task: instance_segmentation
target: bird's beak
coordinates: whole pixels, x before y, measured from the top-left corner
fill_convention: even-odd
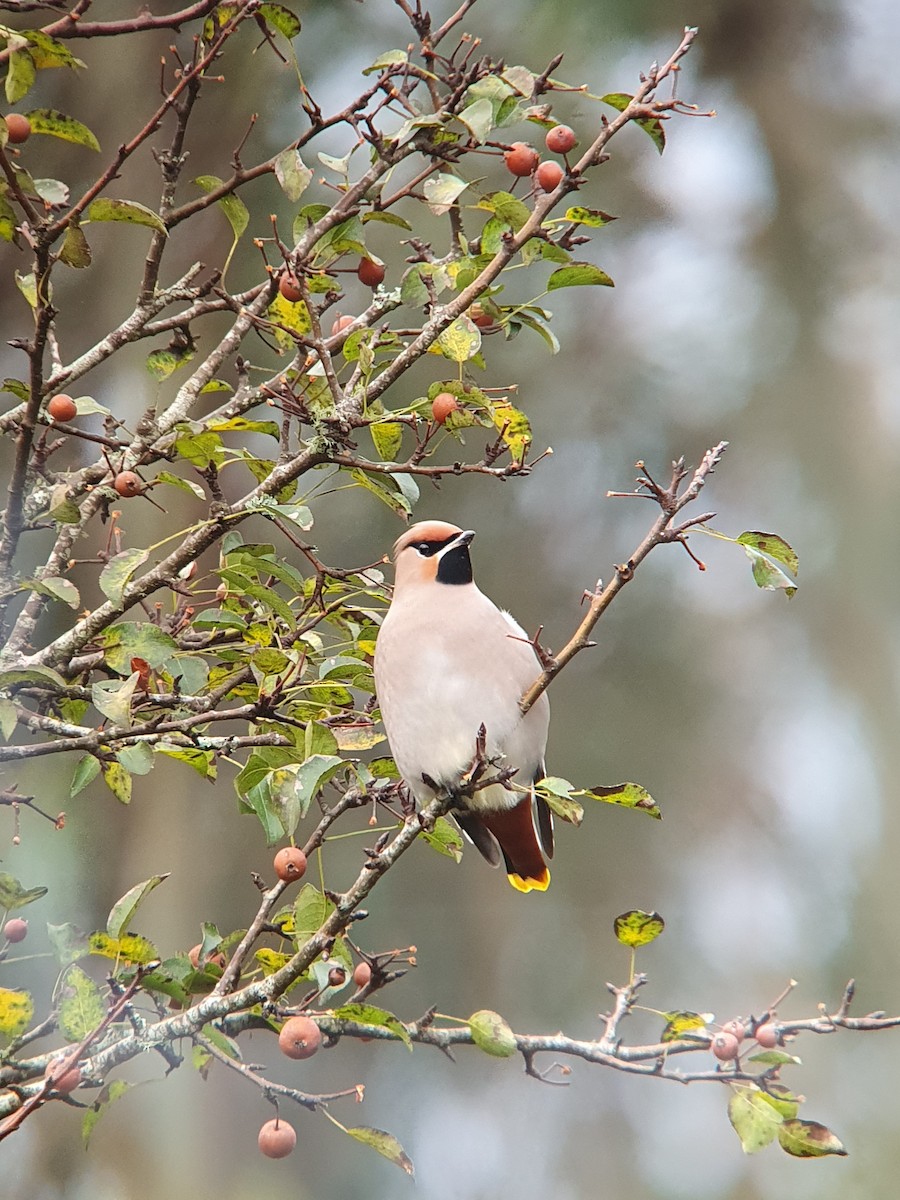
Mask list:
[[[458,547],[467,546],[471,543],[475,536],[475,530],[465,530],[458,535],[451,544],[454,548]]]

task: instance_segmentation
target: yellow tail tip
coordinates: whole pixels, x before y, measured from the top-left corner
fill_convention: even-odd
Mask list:
[[[549,870],[545,868],[541,875],[536,877],[524,877],[515,873],[509,873],[507,877],[513,888],[523,893],[527,893],[533,890],[542,891],[546,891],[550,883],[550,874]]]

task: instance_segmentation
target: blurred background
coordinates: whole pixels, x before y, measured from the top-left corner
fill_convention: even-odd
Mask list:
[[[662,159],[640,130],[624,131],[582,199],[622,218],[600,232],[587,254],[613,276],[617,287],[558,291],[548,300],[563,350],[553,357],[537,338],[490,339],[487,385],[518,384],[539,445],[555,450],[527,480],[457,479],[423,495],[416,513],[476,527],[475,568],[481,588],[557,648],[578,623],[580,595],[630,554],[652,518],[648,504],[605,496],[632,487],[638,458],[659,478],[682,453],[691,465],[722,438],[731,447],[701,499],[722,531],[775,530],[800,552],[802,585],[795,599],[757,590],[740,549],[697,535],[703,574],[679,548],[657,549],[600,624],[597,648],[581,656],[554,685],[549,769],[582,785],[637,780],[662,804],[663,822],[596,804],[580,830],[560,829],[550,892],[523,898],[470,852],[459,867],[418,847],[379,889],[360,939],[371,951],[416,943],[419,964],[384,1000],[406,1020],[434,1005],[463,1019],[482,1006],[499,1010],[517,1031],[597,1036],[610,982],[627,980],[628,952],[613,939],[612,918],[633,906],[661,912],[666,933],[639,956],[649,1008],[712,1011],[719,1020],[763,1011],[792,977],[799,982],[780,1014],[813,1017],[820,1002],[834,1009],[849,976],[858,979],[858,1012],[900,1009],[897,686],[900,644],[896,599],[900,413],[897,69],[900,9],[888,0],[648,0],[628,6],[603,0],[510,0],[477,6],[464,23],[496,56],[537,69],[564,50],[557,76],[598,93],[634,90],[639,72],[670,56],[686,23],[702,27],[680,78],[679,95],[717,116],[673,119]],[[746,1158],[726,1118],[726,1088],[630,1078],[576,1064],[565,1088],[525,1079],[520,1062],[345,1043],[302,1066],[285,1065],[269,1036],[255,1035],[244,1048],[276,1076],[313,1092],[367,1083],[364,1107],[335,1106],[341,1121],[390,1129],[416,1162],[418,1194],[436,1200],[629,1195],[630,1200],[759,1200],[776,1194],[823,1200],[896,1196],[898,1033],[803,1038],[784,1080],[809,1098],[800,1115],[826,1123],[845,1141],[849,1158],[801,1162],[773,1147]],[[162,1062],[146,1061],[123,1072],[141,1084],[110,1110],[82,1153],[78,1114],[54,1103],[4,1146],[4,1195],[16,1200],[207,1195],[354,1199],[412,1194],[409,1180],[317,1117],[297,1110],[298,1152],[280,1164],[259,1157],[255,1133],[270,1111],[256,1090],[217,1067],[206,1084],[188,1066],[164,1081]],[[259,826],[238,814],[230,777],[209,788],[162,764],[138,784],[127,810],[97,784],[69,802],[70,763],[41,762],[19,778],[51,810],[69,811],[63,834],[28,819],[18,848],[5,836],[0,868],[51,890],[30,912],[29,956],[46,950],[43,921],[101,928],[112,902],[151,872],[173,872],[140,912],[139,928],[167,954],[198,942],[200,920],[244,926],[257,903],[248,872],[271,869]],[[73,46],[92,73],[43,72],[33,102],[76,114],[108,149],[149,114],[167,36]],[[327,113],[358,93],[361,70],[382,50],[409,42],[408,27],[389,0],[310,0],[298,49],[307,85]],[[222,89],[191,142],[188,174],[224,174],[252,111],[261,114],[244,159],[264,158],[304,126],[291,71],[261,53]],[[139,228],[92,229],[96,265],[57,283],[64,357],[72,357],[130,310],[147,237]],[[373,560],[400,532],[399,522],[358,489],[319,505],[315,538],[325,560],[346,567]],[[160,392],[143,370],[144,346],[94,374],[79,387],[122,414],[137,415]],[[183,255],[221,264],[231,238],[221,214],[210,212],[200,230],[179,231]],[[88,151],[38,138],[42,173],[87,183]],[[47,993],[53,964],[42,958],[4,965],[0,982]],[[601,107],[577,94],[560,96],[553,109],[589,142]],[[155,202],[154,168],[148,156],[129,168],[114,194]],[[18,293],[0,295],[5,340],[27,333],[27,311]],[[291,212],[265,182],[247,197],[263,228],[268,211]],[[231,267],[233,288],[257,281],[260,263],[249,245]],[[656,1040],[661,1022],[648,1014],[627,1023],[628,1041]],[[330,867],[338,884],[356,868],[357,840]],[[146,504],[125,523],[135,540],[158,519]],[[0,374],[21,376],[21,358],[3,345]],[[385,229],[389,285],[399,279],[399,258]],[[396,407],[415,398],[411,379],[385,398]],[[430,359],[414,381],[422,389],[445,368]],[[456,6],[433,0],[437,21]]]

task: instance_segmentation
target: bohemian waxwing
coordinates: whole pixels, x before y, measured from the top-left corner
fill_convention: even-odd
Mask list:
[[[461,799],[452,816],[492,866],[504,859],[510,883],[520,891],[545,890],[551,880],[541,848],[549,859],[553,849],[552,815],[544,800],[533,796],[533,784],[544,776],[544,757],[549,721],[549,703],[545,693],[523,717],[518,702],[540,673],[540,663],[524,631],[509,614],[496,607],[474,584],[469,549],[474,533],[443,522],[427,521],[414,524],[393,546],[396,575],[392,601],[377,638],[374,671],[378,702],[393,755],[401,774],[420,806],[435,796],[428,780],[451,789],[473,763],[480,726],[486,731],[485,755],[516,771],[508,787],[495,783]],[[535,828],[533,804],[537,808],[540,842]]]

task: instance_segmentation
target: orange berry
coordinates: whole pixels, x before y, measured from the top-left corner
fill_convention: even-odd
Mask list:
[[[28,929],[28,922],[21,918],[12,918],[7,920],[3,927],[3,933],[6,939],[11,943],[18,943],[23,941],[27,935]]]
[[[491,329],[494,325],[494,318],[478,303],[472,305],[467,314],[474,324],[480,329]]]
[[[451,413],[459,409],[459,405],[455,396],[448,392],[444,391],[437,394],[432,401],[432,415],[434,420],[437,424],[444,425],[447,419]]]
[[[140,478],[132,471],[123,471],[116,476],[113,486],[120,497],[129,498],[139,495],[144,489],[144,485]]]
[[[260,1150],[265,1156],[275,1159],[279,1159],[290,1155],[295,1148],[297,1139],[296,1132],[292,1126],[280,1118],[276,1118],[266,1122],[261,1128],[258,1135],[258,1145]]]
[[[8,134],[8,141],[13,144],[21,144],[27,141],[32,132],[31,124],[27,117],[21,114],[15,113],[9,113],[5,118]]]
[[[338,316],[335,320],[332,326],[332,336],[337,336],[354,323],[355,317],[348,315],[343,316]]]
[[[739,1043],[737,1037],[730,1033],[720,1032],[712,1038],[711,1048],[715,1057],[721,1061],[732,1061],[737,1057],[739,1050]]]
[[[372,259],[364,257],[360,261],[357,271],[357,275],[360,281],[365,285],[373,289],[383,282],[385,275],[385,268],[383,264],[377,262]]]
[[[356,965],[353,974],[353,980],[358,988],[368,985],[372,977],[372,968],[368,962],[362,961]]]
[[[307,868],[307,859],[305,853],[297,847],[284,847],[274,856],[274,870],[281,881],[290,882],[300,879],[305,873]]]
[[[754,1036],[758,1044],[766,1049],[774,1049],[780,1044],[781,1040],[777,1027],[774,1022],[767,1022],[757,1027],[755,1031]]]
[[[508,170],[514,175],[518,177],[530,176],[538,166],[539,158],[538,154],[533,148],[522,142],[515,142],[504,154],[504,160]]]
[[[224,970],[226,963],[225,955],[221,953],[207,954],[202,966],[206,966],[211,964]],[[189,960],[196,971],[202,969],[200,960],[201,946],[199,944],[191,948],[188,954]]]
[[[52,420],[63,422],[71,421],[77,414],[77,407],[72,397],[66,394],[56,394],[47,402],[47,411]]]
[[[573,130],[567,125],[560,124],[555,126],[547,132],[545,139],[546,147],[553,153],[565,154],[572,150],[577,143],[577,139]]]
[[[561,166],[554,161],[549,160],[540,163],[535,174],[536,181],[541,188],[547,192],[553,191],[563,178],[564,172]]]
[[[46,1078],[51,1079],[54,1090],[63,1095],[68,1095],[78,1087],[82,1080],[80,1068],[76,1065],[64,1070],[65,1058],[57,1058],[48,1063],[44,1073]]]
[[[315,1054],[319,1048],[322,1036],[319,1027],[310,1017],[300,1015],[289,1018],[283,1026],[279,1034],[279,1048],[287,1057],[299,1060],[308,1058]]]
[[[286,270],[280,275],[278,287],[282,297],[292,303],[297,303],[303,298],[303,294],[296,276]]]

